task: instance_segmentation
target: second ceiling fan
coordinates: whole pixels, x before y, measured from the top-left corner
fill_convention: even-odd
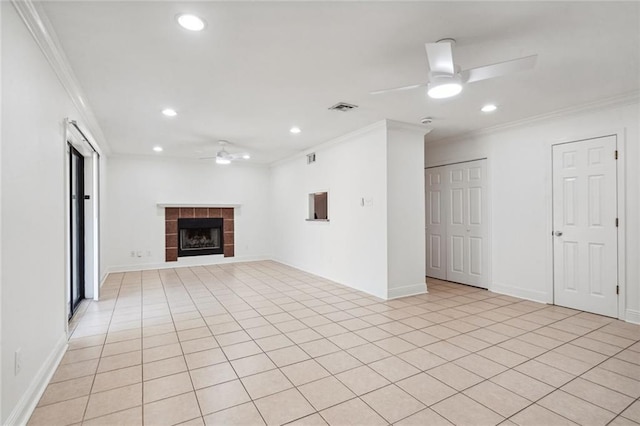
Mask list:
[[[425,47],[429,66],[428,82],[394,88],[374,91],[369,93],[375,95],[389,92],[407,90],[427,86],[429,97],[439,99],[455,96],[461,92],[464,84],[502,76],[513,73],[531,69],[535,66],[537,55],[533,55],[461,71],[459,67],[453,61],[453,48],[456,39],[446,38],[433,43],[426,43]]]
[[[202,157],[199,159],[215,159],[216,163],[224,165],[229,164],[233,161],[242,159],[246,160],[250,159],[250,154],[246,152],[238,153],[230,153],[226,150],[226,146],[230,145],[230,142],[225,140],[219,140],[218,143],[221,147],[221,148],[214,157]]]

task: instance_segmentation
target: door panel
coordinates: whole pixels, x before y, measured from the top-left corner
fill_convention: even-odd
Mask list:
[[[604,254],[605,252],[603,244],[589,243],[589,269],[590,267],[589,275],[590,279],[589,286],[590,294],[600,296],[604,294],[603,288],[604,288],[603,270],[605,269],[603,264],[605,258]]]
[[[441,257],[441,252],[440,248],[442,244],[442,238],[438,235],[429,235],[428,237],[430,240],[428,245],[430,249],[432,254],[429,258],[428,268],[429,267],[433,269],[438,269],[438,270],[442,268]]]
[[[577,289],[578,274],[577,269],[578,263],[578,248],[576,242],[563,241],[564,267],[564,287],[565,291],[571,291],[575,292]]]
[[[466,191],[465,166],[460,164],[449,166],[449,173],[447,174],[449,193],[449,221],[447,224],[447,235],[449,236],[450,252],[452,258],[447,271],[447,279],[455,282],[468,283],[467,277],[469,266],[468,250],[466,250],[467,224],[467,208]]]
[[[71,253],[70,278],[68,297],[68,309],[70,318],[75,312],[80,302],[84,298],[85,276],[84,253],[85,240],[84,229],[84,157],[73,147],[69,145],[70,209],[70,249]]]
[[[464,192],[462,188],[456,188],[451,190],[450,194],[451,206],[451,225],[464,225],[463,211],[464,209],[463,204]]]
[[[482,225],[482,188],[480,187],[469,188],[469,223],[473,225]]]
[[[426,169],[427,195],[427,233],[428,237],[427,252],[427,276],[487,288],[488,256],[488,229],[485,197],[485,186],[486,160],[475,161]],[[437,258],[442,262],[437,270],[432,266]],[[433,234],[439,235],[438,244],[434,244]],[[436,257],[436,250],[441,254]],[[442,220],[435,221],[436,217]]]
[[[446,241],[446,226],[443,220],[445,208],[443,204],[442,184],[443,182],[443,170],[439,169],[429,169],[425,171],[426,192],[425,197],[427,205],[425,209],[427,214],[425,235],[426,237],[426,252],[427,256],[426,263],[427,267],[426,271],[426,275],[432,277],[442,279],[446,279],[446,266],[447,262]]]
[[[617,279],[617,229],[615,224],[617,207],[616,162],[615,158],[616,142],[615,136],[605,137],[553,146],[553,189],[554,303],[560,305],[595,313],[617,317],[618,298],[616,293]]]
[[[469,260],[470,258],[469,274],[477,276],[481,276],[483,272],[482,265],[482,239],[473,237],[469,238]]]
[[[455,235],[450,237],[451,245],[450,243],[451,251],[451,264],[449,270],[452,272],[462,274],[464,273],[464,266],[465,261],[464,250],[464,237]],[[452,275],[448,274],[446,278],[448,278]]]
[[[436,190],[430,192],[429,197],[430,195],[431,209],[430,207],[431,217],[431,221],[428,223],[431,225],[441,225],[441,212],[442,208],[441,203],[441,195],[440,191],[434,191]]]

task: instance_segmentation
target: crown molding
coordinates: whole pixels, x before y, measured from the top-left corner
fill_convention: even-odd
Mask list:
[[[94,140],[98,154],[110,154],[111,151],[97,120],[89,104],[62,48],[52,26],[41,7],[30,0],[11,0],[14,7],[35,40],[37,44],[59,79],[79,114],[84,133]]]
[[[475,130],[448,137],[435,140],[427,141],[427,145],[437,145],[451,141],[466,138],[478,136],[488,135],[527,125],[583,113],[592,112],[608,108],[621,107],[640,103],[640,90],[636,90],[618,95],[605,98],[595,101],[556,110],[546,113],[533,116],[523,119],[485,128]]]
[[[399,121],[390,119],[386,119],[388,129],[400,130],[412,132],[422,134],[420,135],[425,136],[431,132],[433,128],[415,124]]]
[[[387,120],[380,120],[364,127],[318,144],[279,160],[274,161],[268,164],[272,167],[278,166],[287,163],[296,159],[305,157],[306,155],[332,146],[349,140],[354,138],[386,127]]]
[[[413,124],[389,119],[383,119],[361,128],[342,135],[299,152],[279,160],[269,163],[270,168],[304,157],[308,154],[342,143],[363,135],[383,128],[414,132],[425,136],[434,129],[428,128]]]

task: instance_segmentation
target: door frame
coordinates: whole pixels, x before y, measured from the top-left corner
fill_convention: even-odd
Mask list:
[[[609,131],[604,131],[596,133],[590,132],[566,138],[550,141],[548,148],[547,175],[549,180],[547,185],[549,189],[548,207],[547,235],[549,239],[548,249],[549,267],[548,273],[549,277],[547,291],[549,295],[549,303],[555,305],[554,292],[555,284],[554,270],[553,223],[553,146],[558,145],[612,136],[616,138],[616,144],[619,158],[616,162],[616,190],[617,216],[619,220],[617,231],[617,268],[619,292],[618,297],[618,307],[617,318],[621,320],[626,319],[626,233],[626,187],[625,174],[626,152],[626,128]]]
[[[85,281],[84,292],[85,298],[92,299],[97,301],[99,297],[100,284],[99,273],[100,268],[99,259],[100,236],[99,232],[100,224],[99,212],[100,204],[99,182],[100,176],[100,152],[96,150],[74,121],[66,118],[63,123],[63,128],[64,174],[65,225],[64,230],[65,276],[63,294],[65,306],[65,329],[69,335],[69,315],[67,293],[69,289],[71,277],[71,231],[70,226],[71,222],[70,175],[70,150],[72,146],[85,158],[84,165],[84,187],[85,195],[89,195],[89,199],[84,201],[84,221],[85,245],[84,249]]]
[[[492,225],[492,163],[490,156],[484,156],[463,157],[460,159],[435,163],[431,164],[426,164],[424,168],[426,174],[427,169],[472,162],[482,160],[486,160],[485,175],[485,188],[486,192],[485,196],[487,212],[487,279],[487,290],[491,292],[493,288],[492,271],[492,254],[493,250]],[[426,197],[425,200],[425,221],[427,212],[426,209]],[[425,193],[426,191],[426,180],[425,182]],[[425,267],[425,278],[426,274],[426,264]],[[425,248],[425,258],[426,256],[426,246]]]

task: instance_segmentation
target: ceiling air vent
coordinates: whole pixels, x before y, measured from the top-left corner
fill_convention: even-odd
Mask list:
[[[329,110],[335,110],[344,112],[349,111],[359,106],[351,104],[344,102],[340,102],[330,107]]]

